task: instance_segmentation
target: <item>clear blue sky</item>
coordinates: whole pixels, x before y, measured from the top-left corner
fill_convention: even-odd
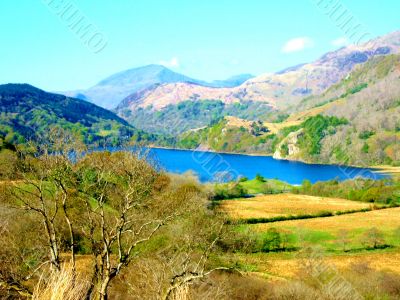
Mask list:
[[[17,82],[26,82],[47,90],[67,90],[90,87],[102,79],[116,72],[152,63],[164,63],[174,70],[196,78],[208,80],[225,78],[235,74],[246,73],[258,74],[277,71],[290,66],[316,59],[324,53],[339,47],[345,35],[315,4],[316,0],[283,1],[251,0],[242,1],[229,0],[117,0],[110,1],[88,0],[64,0],[74,3],[81,13],[107,37],[108,42],[104,49],[98,53],[91,52],[46,3],[51,1],[58,2],[62,0],[0,0],[0,83]],[[396,0],[365,1],[361,0],[340,0],[373,36],[377,36],[400,29],[399,15],[400,1]],[[288,40],[302,38],[293,41],[284,47]]]

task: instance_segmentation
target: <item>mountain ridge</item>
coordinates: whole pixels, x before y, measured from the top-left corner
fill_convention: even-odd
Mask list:
[[[252,121],[227,117],[195,132],[187,131],[180,135],[176,144],[180,147],[192,149],[198,148],[215,151],[274,155],[274,158],[314,163],[348,165],[364,167],[378,165],[400,166],[400,54],[392,54],[384,56],[376,56],[364,64],[360,64],[347,76],[320,95],[304,98],[297,106],[286,111],[286,117],[274,123],[263,121]]]
[[[164,66],[155,64],[151,64],[141,67],[128,69],[114,74],[102,80],[94,86],[86,90],[69,91],[60,93],[70,96],[74,96],[86,101],[90,101],[102,107],[109,109],[114,109],[127,97],[132,94],[145,90],[153,86],[172,83],[185,83],[198,85],[206,87],[233,87],[239,85],[249,79],[255,77],[249,74],[244,74],[233,76],[225,80],[215,80],[211,82],[200,80],[175,72]]]
[[[232,88],[211,89],[207,87],[197,87],[190,83],[174,83],[155,86],[139,97],[130,95],[124,103],[129,106],[118,108],[133,111],[139,108],[153,107],[157,111],[171,104],[175,105],[186,100],[218,100],[228,103],[246,101],[261,101],[279,109],[285,108],[289,105],[295,105],[308,95],[319,95],[332,85],[338,82],[348,74],[356,65],[364,63],[376,56],[381,56],[400,52],[400,30],[380,37],[359,46],[351,45],[326,53],[313,62],[290,67],[276,73],[262,74],[246,81],[239,86]]]
[[[87,143],[93,143],[97,141],[103,141],[110,144],[116,143],[122,139],[131,137],[135,134],[141,134],[141,132],[135,129],[124,120],[112,112],[100,107],[86,101],[48,92],[28,84],[10,84],[0,85],[0,112],[2,117],[0,119],[0,135],[6,138],[8,142],[21,143],[27,140],[37,140],[40,136],[44,136],[48,133],[50,128],[57,127],[71,131],[77,134]]]

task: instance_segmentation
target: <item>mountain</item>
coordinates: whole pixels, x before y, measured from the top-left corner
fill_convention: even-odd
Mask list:
[[[194,79],[184,75],[174,72],[163,66],[159,65],[149,65],[142,67],[128,70],[117,73],[101,81],[96,85],[86,90],[82,90],[69,92],[63,92],[63,94],[92,102],[99,106],[109,109],[113,109],[125,98],[131,94],[146,90],[152,87],[172,83],[185,83],[198,85],[208,87],[231,87],[239,85],[253,76],[248,74],[245,74],[232,77],[226,80],[214,81],[210,83],[205,81]]]
[[[85,101],[47,92],[27,84],[6,84],[0,86],[0,136],[5,137],[6,141],[19,143],[28,140],[35,140],[40,137],[45,135],[51,127],[59,127],[70,130],[80,135],[85,142],[90,143],[94,143],[98,141],[103,141],[109,143],[118,143],[121,139],[125,139],[142,133],[135,129],[124,120],[113,113],[107,110]]]
[[[300,102],[303,98],[313,95],[320,95],[328,88],[342,79],[358,65],[366,62],[372,58],[400,52],[400,32],[395,32],[360,45],[351,45],[332,52],[327,53],[314,62],[295,66],[274,74],[263,74],[246,81],[239,86],[231,88],[217,88],[207,87],[193,83],[180,82],[153,86],[130,95],[118,107],[118,112],[129,110],[134,114],[136,110],[150,107],[154,110],[160,111],[169,105],[175,105],[186,100],[219,100],[225,103],[252,101],[264,102],[277,109],[284,109]]]
[[[233,103],[225,103],[221,101],[212,100],[196,101],[189,100],[181,102],[177,105],[169,105],[160,111],[154,111],[151,107],[138,109],[133,113],[129,110],[121,110],[120,112],[126,120],[135,127],[150,133],[159,134],[165,134],[175,136],[188,130],[197,129],[211,124],[226,116],[234,116],[251,120],[257,120],[270,113],[272,109],[269,105],[259,102]]]
[[[357,65],[346,77],[323,92],[319,95],[306,97],[295,106],[280,112],[287,117],[276,121],[275,123],[245,120],[231,117],[227,117],[204,128],[185,132],[179,136],[177,146],[184,148],[194,148],[233,152],[268,154],[278,159],[298,160],[313,163],[322,163],[346,165],[355,165],[364,167],[383,164],[400,166],[400,53],[382,56],[376,56],[365,63]]]
[[[282,145],[286,144],[297,151],[290,153],[275,153],[285,159],[297,159],[327,163],[363,165],[389,164],[394,165],[400,165],[400,55],[378,56],[361,65],[357,66],[352,72],[338,83],[332,86],[320,95],[306,98],[295,107],[291,109],[292,113],[287,121],[307,122],[310,117],[320,115],[345,119],[348,123],[333,129],[327,128],[323,131],[315,132],[310,135],[319,136],[317,151],[311,151],[304,142],[304,125],[303,131],[291,132],[295,139],[283,141]]]
[[[216,87],[222,87],[220,88],[229,87],[234,87],[238,86],[242,84],[246,81],[255,77],[254,75],[248,74],[241,74],[239,75],[233,76],[225,80],[215,80],[210,83],[209,86]]]

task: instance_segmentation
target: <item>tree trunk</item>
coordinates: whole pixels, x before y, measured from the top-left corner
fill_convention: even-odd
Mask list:
[[[69,231],[71,247],[70,245],[71,257],[72,272],[75,281],[76,270],[75,253],[75,245],[74,232],[73,225],[70,219],[67,209],[66,201],[68,196],[64,195],[63,200],[63,209],[65,218],[68,225]]]
[[[100,288],[99,295],[99,300],[106,300],[108,299],[108,295],[107,293],[108,287],[110,280],[109,276],[108,278],[107,276],[103,281]]]

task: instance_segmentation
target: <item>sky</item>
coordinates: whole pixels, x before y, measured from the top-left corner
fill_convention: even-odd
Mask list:
[[[269,1],[265,0],[128,0],[0,0],[0,83],[28,83],[48,91],[62,91],[89,88],[101,80],[117,72],[149,64],[162,64],[177,72],[202,80],[224,79],[237,74],[250,73],[255,75],[274,72],[298,64],[313,61],[325,53],[356,41],[355,36],[349,36],[332,13],[332,0]],[[364,38],[371,38],[400,29],[399,16],[400,0],[337,0],[337,15],[341,8],[355,25],[361,36],[365,32]]]

